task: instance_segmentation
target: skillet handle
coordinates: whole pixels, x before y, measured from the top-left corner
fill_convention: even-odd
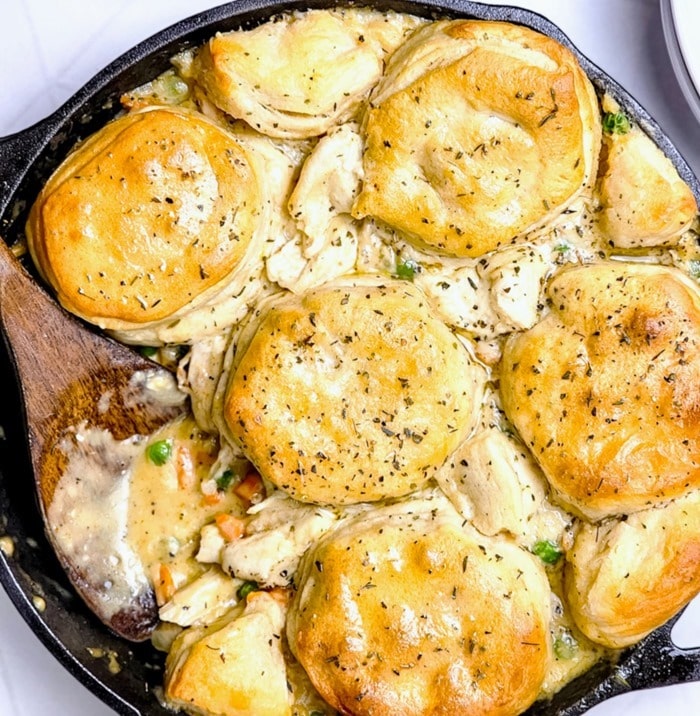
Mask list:
[[[685,649],[678,647],[673,643],[671,635],[673,627],[680,616],[680,612],[670,621],[644,639],[625,663],[619,667],[614,677],[622,686],[621,692],[662,686],[700,680],[700,647]]]
[[[0,138],[0,217],[4,215],[12,198],[31,165],[42,150],[52,139],[57,127],[56,115],[52,115],[20,132]]]
[[[673,627],[681,615],[682,611],[667,623],[652,633],[622,656],[620,662],[612,668],[611,673],[592,689],[586,687],[565,706],[556,711],[557,716],[579,716],[594,706],[615,696],[630,692],[700,680],[700,647],[689,649],[681,649],[674,644],[671,637]],[[542,716],[548,712],[545,704],[544,709],[534,709],[533,715]]]

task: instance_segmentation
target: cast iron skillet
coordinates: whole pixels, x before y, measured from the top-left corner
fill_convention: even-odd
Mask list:
[[[163,657],[147,644],[133,645],[114,636],[91,614],[71,588],[45,538],[35,496],[21,414],[22,407],[6,354],[0,345],[0,383],[4,397],[0,403],[0,422],[6,437],[0,440],[0,534],[11,536],[16,547],[12,558],[0,554],[0,581],[27,623],[52,653],[78,679],[119,714],[134,716],[173,714],[160,705],[157,697],[162,678]],[[157,75],[169,67],[169,58],[183,49],[199,45],[216,32],[254,26],[285,10],[334,6],[333,0],[238,0],[179,22],[139,44],[99,73],[53,115],[22,132],[0,140],[0,236],[10,243],[21,236],[29,205],[45,181],[75,143],[98,129],[119,112],[119,95]],[[672,643],[670,634],[675,618],[622,655],[616,664],[602,663],[569,685],[549,703],[533,705],[528,714],[578,715],[605,699],[626,691],[700,679],[700,648],[681,650]],[[580,53],[557,27],[538,14],[516,8],[484,5],[460,0],[376,0],[365,3],[382,10],[391,9],[432,17],[459,16],[508,21],[523,24],[551,36],[571,48],[598,89],[612,94],[633,118],[667,154],[700,203],[700,182],[656,123],[628,93]],[[36,596],[43,599],[47,608],[38,611]]]

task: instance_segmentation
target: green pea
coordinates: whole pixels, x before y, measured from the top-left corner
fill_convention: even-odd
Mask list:
[[[408,258],[398,263],[397,262],[395,274],[398,278],[405,280],[413,281],[415,275],[419,270],[419,265],[415,260]]]
[[[147,449],[147,456],[153,464],[160,466],[164,465],[171,457],[173,447],[172,440],[168,439],[159,440],[150,444]]]
[[[249,580],[251,581],[246,581],[238,588],[237,592],[237,596],[239,600],[243,600],[251,593],[259,589],[259,585],[255,581]]]
[[[621,112],[612,113],[611,111],[604,114],[602,122],[603,130],[609,134],[625,134],[629,132],[631,128],[630,122],[627,116]]]
[[[229,487],[235,476],[235,473],[230,469],[226,469],[220,476],[216,478],[217,490],[221,491],[225,491]]]
[[[554,651],[557,658],[563,660],[569,660],[575,656],[579,647],[578,643],[571,633],[567,631],[563,631],[554,641]]]
[[[532,552],[542,560],[545,564],[552,565],[556,563],[561,557],[563,553],[557,544],[550,540],[541,540],[536,542],[532,548]]]

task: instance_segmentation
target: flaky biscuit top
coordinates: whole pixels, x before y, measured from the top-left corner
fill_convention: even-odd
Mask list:
[[[601,524],[582,524],[567,558],[565,581],[567,601],[577,625],[591,639],[608,647],[623,648],[635,643],[668,620],[691,600],[700,591],[700,491],[695,490],[669,504],[638,512],[623,520],[609,520]]]
[[[537,697],[550,656],[550,601],[548,580],[538,560],[506,539],[485,537],[467,525],[440,499],[420,499],[359,515],[326,537],[305,556],[298,575],[298,590],[290,608],[286,630],[291,648],[326,701],[342,713],[410,716],[467,713],[477,716],[504,716],[522,712]]]
[[[202,47],[193,66],[195,79],[211,101],[223,111],[270,136],[282,138],[301,138],[317,136],[354,115],[382,74],[385,56],[421,21],[411,16],[360,9],[353,12],[312,10],[302,14],[291,15],[286,22],[267,23],[253,29],[218,34]]]
[[[27,227],[29,247],[38,268],[57,293],[58,299],[68,310],[104,328],[119,329],[137,328],[166,319],[211,292],[240,265],[252,243],[261,213],[261,194],[257,172],[249,153],[232,136],[202,116],[181,109],[155,108],[119,117],[78,147],[49,180],[32,208]]]
[[[357,217],[371,216],[401,231],[421,248],[453,256],[474,257],[521,238],[530,229],[550,219],[580,193],[595,171],[601,131],[595,92],[573,55],[558,42],[526,28],[505,23],[461,20],[434,23],[416,32],[391,58],[384,76],[371,98],[365,119],[366,145],[363,187],[353,210]]]
[[[406,282],[390,281],[364,285],[328,286],[278,301],[261,317],[249,345],[244,347],[229,382],[223,411],[231,434],[263,476],[298,500],[338,504],[401,496],[422,487],[472,429],[479,411],[484,374],[463,345],[431,312],[420,291]]]
[[[671,162],[645,133],[635,126],[629,133],[606,135],[601,156],[601,170],[597,188],[600,202],[599,224],[609,245],[623,250],[674,244],[697,217],[697,203],[690,188],[681,178]]]
[[[512,336],[505,345],[500,376],[501,393],[505,411],[541,466],[557,496],[566,506],[591,519],[636,511],[679,496],[700,485],[700,298],[696,285],[680,271],[667,267],[630,263],[614,262],[572,268],[556,275],[547,288],[551,311],[531,330]]]

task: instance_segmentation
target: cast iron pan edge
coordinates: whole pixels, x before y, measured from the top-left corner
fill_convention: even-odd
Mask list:
[[[6,432],[0,443],[0,532],[13,538],[16,553],[10,559],[0,552],[0,581],[28,625],[60,662],[83,684],[118,713],[130,716],[169,714],[157,701],[163,658],[148,645],[130,645],[108,632],[75,596],[44,537],[26,450],[15,450],[13,446],[26,444],[26,434],[17,419],[21,403],[14,383],[5,387],[10,394],[0,405],[0,424]],[[51,116],[29,128],[0,141],[0,236],[11,243],[21,235],[29,203],[73,145],[109,121],[119,110],[119,95],[164,71],[175,52],[200,44],[217,31],[253,26],[282,11],[334,6],[323,0],[238,0],[183,20],[146,39],[101,71]],[[624,653],[616,664],[602,663],[566,687],[549,703],[535,704],[528,713],[577,716],[603,700],[625,691],[700,680],[700,648],[681,650],[671,642],[671,631],[678,616]],[[434,17],[463,16],[520,23],[551,36],[571,49],[600,92],[609,92],[667,154],[700,203],[700,183],[674,145],[644,109],[624,89],[580,53],[561,30],[541,15],[520,8],[485,5],[457,0],[428,0],[421,2],[380,0],[358,4]],[[0,376],[10,371],[6,354],[0,354]],[[36,606],[36,596],[44,600],[47,609],[39,611]]]

